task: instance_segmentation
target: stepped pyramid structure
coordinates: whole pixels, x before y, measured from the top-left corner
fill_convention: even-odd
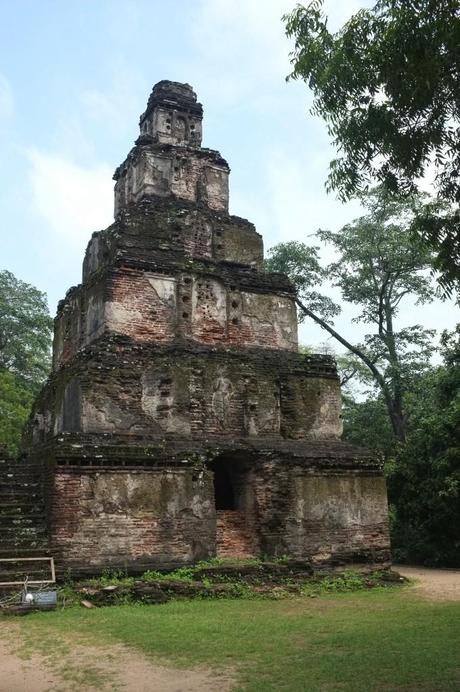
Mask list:
[[[341,443],[341,394],[334,361],[330,357],[299,355],[294,289],[285,275],[264,273],[262,239],[250,222],[228,214],[228,164],[217,151],[202,148],[202,109],[191,86],[162,80],[153,88],[134,148],[115,173],[115,222],[107,229],[92,235],[84,258],[82,284],[70,290],[59,305],[55,324],[53,373],[37,401],[26,434],[24,448],[30,462],[44,467],[49,547],[60,571],[90,572],[113,566],[136,570],[189,563],[214,556],[288,556],[322,565],[352,562],[387,564],[389,557],[387,502],[381,463],[371,453]]]

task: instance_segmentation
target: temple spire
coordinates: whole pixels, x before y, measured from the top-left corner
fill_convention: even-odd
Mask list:
[[[140,129],[141,135],[150,135],[154,142],[200,147],[202,138],[202,121],[203,109],[201,104],[197,102],[197,96],[190,85],[164,80],[157,83],[153,88],[149,98],[146,110],[140,117]]]
[[[216,211],[228,212],[229,193],[228,180],[230,168],[219,152],[201,147],[203,109],[190,85],[164,80],[154,85],[145,111],[140,118],[140,134],[127,158],[115,171],[115,216],[129,204],[140,202],[144,197],[172,198],[190,203],[197,203]]]

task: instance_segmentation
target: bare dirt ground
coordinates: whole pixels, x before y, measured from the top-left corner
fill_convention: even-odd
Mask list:
[[[18,626],[14,620],[0,620],[0,692],[206,692],[229,692],[236,684],[230,673],[224,675],[212,669],[182,669],[156,664],[141,654],[121,645],[100,646],[76,644],[73,637],[63,643],[62,650],[45,653],[31,653],[25,649]],[[430,600],[460,600],[460,570],[443,570],[395,565],[394,569],[415,582],[414,590]]]
[[[22,644],[17,626],[9,621],[2,621],[0,625],[0,692],[181,692],[227,692],[233,688],[233,681],[231,677],[209,669],[179,669],[155,664],[144,656],[122,645],[100,646],[73,646],[62,654],[53,652],[49,655],[34,654],[25,656],[21,650]]]
[[[436,569],[398,565],[394,565],[393,569],[402,575],[416,582],[414,588],[422,595],[435,600],[460,600],[460,570],[452,569]]]

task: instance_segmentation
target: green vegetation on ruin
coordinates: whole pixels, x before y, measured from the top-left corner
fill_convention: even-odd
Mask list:
[[[407,581],[391,570],[356,571],[352,570],[314,572],[308,564],[282,557],[269,561],[257,558],[235,560],[215,558],[172,570],[149,570],[135,577],[121,570],[106,570],[100,576],[78,582],[69,577],[58,591],[59,604],[63,607],[79,604],[83,599],[98,607],[134,604],[159,604],[170,600],[199,599],[291,599],[301,596],[317,597],[324,594],[352,592],[371,589],[386,589],[402,585]]]

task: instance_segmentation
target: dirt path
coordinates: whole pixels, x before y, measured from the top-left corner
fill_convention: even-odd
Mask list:
[[[9,621],[0,621],[0,692],[185,692],[228,692],[232,689],[234,682],[229,676],[220,675],[211,669],[179,669],[155,664],[140,654],[122,645],[100,646],[91,646],[73,645],[65,651],[53,651],[48,655],[24,653],[21,638],[18,627]]]
[[[460,570],[451,569],[447,570],[434,569],[419,567],[414,567],[398,565],[394,565],[393,569],[406,577],[416,581],[415,589],[427,597],[436,600],[460,600]]]
[[[229,692],[235,685],[235,679],[229,674],[224,675],[210,669],[182,669],[156,664],[141,654],[121,644],[102,646],[78,644],[72,635],[48,650],[38,653],[35,647],[26,647],[18,625],[13,619],[0,620],[0,692]],[[394,570],[416,582],[415,589],[427,598],[437,600],[460,600],[460,570],[442,570],[394,565]]]

